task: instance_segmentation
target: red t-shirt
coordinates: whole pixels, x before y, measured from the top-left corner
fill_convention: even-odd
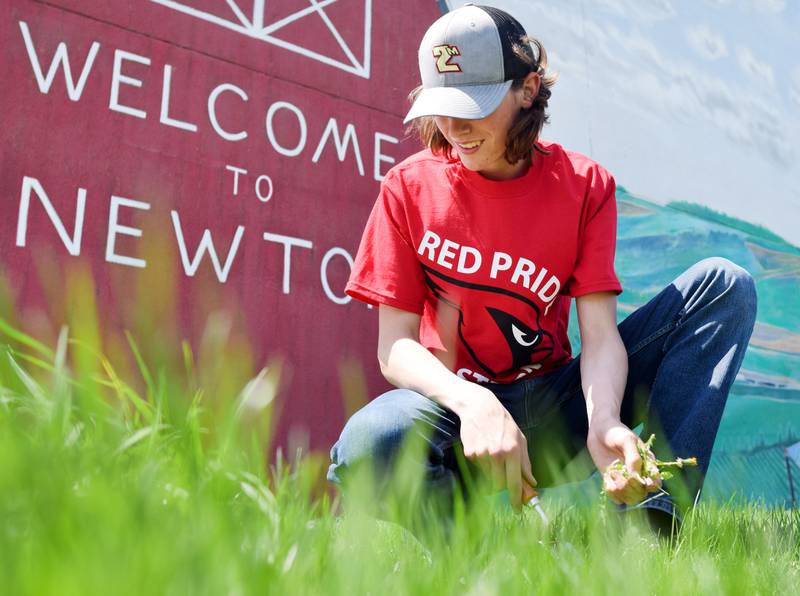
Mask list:
[[[615,181],[604,168],[583,155],[565,150],[557,143],[538,142],[550,155],[536,154],[525,176],[505,181],[491,181],[465,168],[459,160],[438,156],[426,150],[412,156],[388,171],[366,226],[346,290],[349,295],[370,304],[384,304],[421,315],[420,342],[460,377],[473,381],[507,383],[526,376],[538,376],[567,364],[572,358],[567,331],[571,297],[602,291],[623,291],[614,270],[616,235]]]

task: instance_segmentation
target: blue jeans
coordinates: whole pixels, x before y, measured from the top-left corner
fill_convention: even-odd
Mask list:
[[[695,264],[617,326],[628,355],[629,371],[620,413],[622,422],[632,428],[644,424],[643,438],[655,431],[657,437],[654,451],[660,459],[676,457],[697,457],[698,468],[685,468],[664,484],[667,493],[644,502],[641,507],[660,509],[680,519],[682,510],[698,498],[729,391],[740,366],[755,323],[757,298],[753,279],[744,269],[725,259],[714,257]],[[348,470],[368,460],[376,470],[387,471],[408,432],[417,432],[427,443],[427,458],[421,463],[428,488],[439,493],[452,493],[456,486],[463,486],[463,470],[458,417],[451,411],[417,392],[399,389],[384,393],[350,417],[332,451],[328,479],[346,489]],[[487,384],[526,436],[534,474],[541,489],[563,481],[566,465],[585,449],[588,426],[580,372],[580,356],[563,367],[539,377],[504,385]],[[589,465],[583,469],[586,475],[593,471]]]

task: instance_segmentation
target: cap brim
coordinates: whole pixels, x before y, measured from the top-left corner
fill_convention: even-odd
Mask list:
[[[422,89],[404,120],[404,124],[416,118],[424,116],[444,116],[467,119],[476,119],[485,118],[495,111],[502,101],[512,84],[511,80],[500,83],[479,85],[467,85],[459,87],[437,87]]]

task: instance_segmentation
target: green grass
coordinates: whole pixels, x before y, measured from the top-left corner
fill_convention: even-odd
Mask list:
[[[725,507],[701,505],[689,515],[682,533],[674,541],[659,541],[633,519],[620,517],[597,501],[580,507],[542,497],[550,522],[546,526],[533,510],[518,515],[490,496],[473,499],[471,507],[458,507],[453,525],[423,522],[422,543],[400,526],[358,513],[376,507],[367,484],[355,485],[343,516],[337,498],[324,486],[325,454],[264,459],[271,452],[272,400],[280,371],[276,366],[260,375],[236,365],[242,358],[224,335],[211,333],[197,357],[186,343],[178,359],[155,362],[128,336],[127,353],[132,365],[124,376],[76,329],[74,338],[64,329],[54,347],[46,346],[3,322],[0,326],[0,581],[3,594],[431,594],[627,593],[682,594],[710,593],[753,594],[792,593],[800,583],[800,514],[731,502]],[[420,481],[402,465],[383,514],[390,519],[419,524]]]

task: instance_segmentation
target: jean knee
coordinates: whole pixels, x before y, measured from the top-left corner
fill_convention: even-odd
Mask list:
[[[337,456],[341,464],[354,462],[365,458],[384,460],[390,459],[401,443],[407,429],[401,420],[396,419],[392,420],[382,415],[377,415],[364,410],[353,415],[346,425],[341,434]]]
[[[360,462],[371,461],[378,463],[389,463],[399,451],[406,436],[414,424],[413,418],[389,400],[382,398],[390,396],[385,394],[353,414],[346,424],[338,440],[331,450],[331,464],[328,475],[329,479],[335,482],[339,481],[337,470],[351,467]]]
[[[729,298],[737,303],[737,314],[742,318],[743,322],[748,322],[752,324],[755,320],[757,307],[757,294],[755,281],[750,273],[743,267],[724,257],[712,257],[701,261],[698,265],[718,276],[724,285],[724,291],[729,294]]]

